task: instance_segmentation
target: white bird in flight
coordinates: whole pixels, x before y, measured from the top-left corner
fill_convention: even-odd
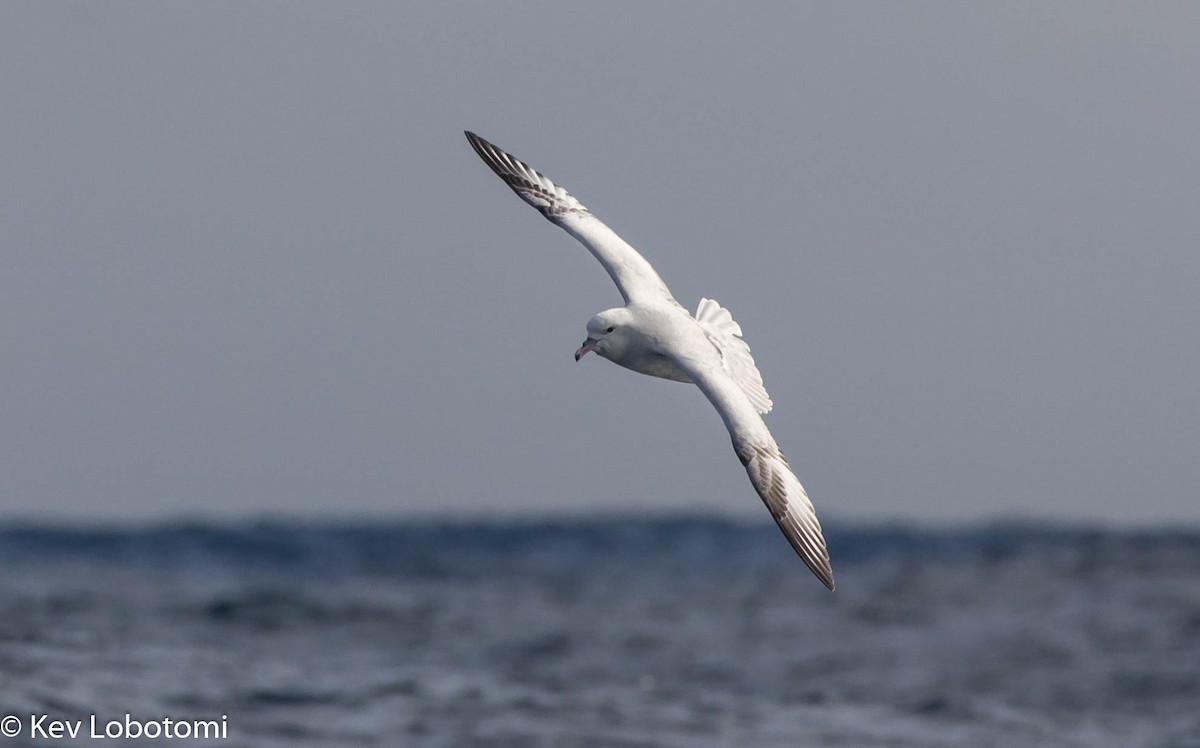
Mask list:
[[[760,416],[773,408],[741,330],[728,311],[711,299],[701,299],[694,318],[677,302],[653,267],[634,249],[565,190],[529,166],[468,130],[465,135],[480,157],[516,194],[582,243],[600,261],[618,287],[626,305],[600,312],[587,323],[587,338],[575,354],[576,361],[590,351],[632,371],[676,381],[695,383],[718,411],[731,435],[734,451],[746,469],[751,482],[792,547],[827,588],[836,588],[826,546],[813,504]]]

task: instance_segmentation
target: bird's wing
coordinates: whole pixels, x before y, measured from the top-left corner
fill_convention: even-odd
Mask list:
[[[467,139],[485,163],[525,201],[540,211],[546,218],[563,228],[583,244],[602,264],[614,281],[627,304],[633,301],[649,301],[674,300],[667,286],[653,268],[639,253],[565,190],[531,167],[471,132],[466,131]]]
[[[722,417],[730,434],[735,452],[746,469],[751,482],[791,545],[816,576],[832,591],[835,585],[826,545],[814,507],[801,483],[792,471],[753,403],[739,385],[721,366],[716,354],[676,355],[677,361],[704,393]]]

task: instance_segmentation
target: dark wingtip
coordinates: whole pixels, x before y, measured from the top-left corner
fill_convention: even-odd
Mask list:
[[[478,155],[491,170],[526,202],[534,207],[546,217],[552,220],[560,213],[570,211],[587,212],[577,201],[564,194],[558,194],[555,190],[562,191],[539,172],[502,149],[470,131],[464,131],[469,142]]]
[[[831,591],[835,591],[836,585],[832,567],[829,560],[828,554],[815,565],[810,565],[811,569],[822,583]]]
[[[834,591],[836,587],[832,568],[827,555],[820,567],[820,572],[815,567],[813,570],[817,575],[820,580],[830,591]]]
[[[804,560],[809,569],[820,582],[831,592],[836,590],[836,584],[831,566],[827,560],[821,561],[812,561],[808,558],[802,555],[802,560]]]
[[[499,175],[507,181],[508,181],[504,174],[508,171],[498,159],[496,153],[499,149],[481,137],[466,129],[464,133],[470,144],[483,161]]]
[[[814,553],[808,549],[793,544],[793,547],[809,569],[828,590],[835,591],[836,585],[832,568],[827,554],[822,547],[822,553]]]
[[[464,133],[468,141],[476,152],[482,156],[485,152],[484,146],[488,143],[483,138],[468,130],[464,130]]]

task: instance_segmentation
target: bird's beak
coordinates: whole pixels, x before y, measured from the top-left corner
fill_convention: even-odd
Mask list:
[[[597,342],[595,339],[588,337],[583,344],[574,354],[575,360],[578,362],[582,356],[591,351],[595,350]]]

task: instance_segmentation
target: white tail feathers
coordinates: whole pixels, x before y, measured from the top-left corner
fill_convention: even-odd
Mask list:
[[[697,308],[695,318],[708,334],[710,340],[722,356],[722,368],[740,388],[761,415],[772,410],[773,404],[763,384],[762,378],[753,359],[748,344],[741,338],[742,330],[729,311],[712,299],[702,298]]]
[[[696,319],[708,331],[740,337],[742,333],[740,326],[732,317],[731,313],[726,309],[722,307],[714,300],[702,298],[697,308]]]

